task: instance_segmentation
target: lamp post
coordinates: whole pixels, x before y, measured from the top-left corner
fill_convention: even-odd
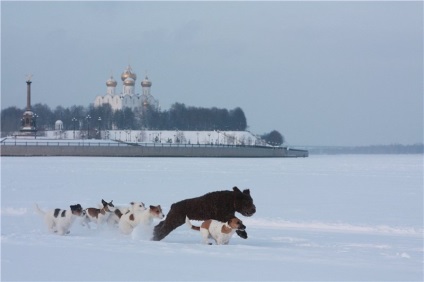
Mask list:
[[[77,120],[74,116],[74,118],[72,118],[73,128],[73,137],[75,140],[75,136],[76,124]]]
[[[87,139],[89,139],[89,131],[91,116],[89,115],[88,114],[86,118],[87,120]]]
[[[37,132],[37,120],[38,116],[39,115],[35,114],[33,116],[33,122],[34,134],[36,140]]]
[[[101,117],[98,117],[98,121],[99,125],[98,125],[99,139],[101,139]]]

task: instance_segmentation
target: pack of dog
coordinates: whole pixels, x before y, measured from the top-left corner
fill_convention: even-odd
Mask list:
[[[48,211],[44,211],[35,203],[35,211],[43,217],[49,231],[61,235],[65,235],[70,233],[70,229],[76,219],[80,217],[80,224],[91,229],[90,224],[92,222],[96,224],[98,229],[106,222],[110,224],[110,226],[117,226],[123,214],[146,210],[144,203],[140,202],[131,202],[129,207],[114,207],[113,201],[107,202],[102,199],[101,202],[101,208],[95,208],[91,207],[84,210],[80,204],[72,205],[70,206],[70,210],[66,210],[58,208]]]
[[[76,218],[81,218],[81,225],[85,225],[90,228],[89,222],[96,223],[98,229],[102,224],[106,223],[110,226],[117,226],[122,234],[130,234],[139,225],[150,226],[154,219],[165,219],[154,227],[152,241],[160,241],[176,228],[185,222],[191,229],[200,231],[204,244],[210,244],[208,240],[210,238],[214,239],[217,245],[228,244],[233,234],[236,233],[242,238],[247,239],[246,227],[241,220],[235,216],[235,211],[247,217],[251,216],[257,211],[248,188],[242,191],[233,186],[233,191],[219,191],[211,192],[196,198],[186,199],[176,203],[172,204],[170,209],[166,218],[160,205],[155,206],[151,205],[147,209],[143,202],[131,202],[129,206],[114,206],[113,201],[107,202],[102,199],[100,208],[91,208],[83,209],[81,204],[71,205],[69,210],[65,210],[58,208],[48,211],[42,211],[36,203],[34,208],[38,214],[42,215],[49,231],[61,235],[65,235],[70,233],[70,229]],[[193,226],[189,220],[203,220],[202,226]]]

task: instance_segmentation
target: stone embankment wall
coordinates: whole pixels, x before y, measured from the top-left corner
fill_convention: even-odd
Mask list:
[[[288,149],[281,147],[240,146],[212,146],[182,145],[176,146],[158,145],[154,146],[132,145],[111,146],[100,143],[98,144],[92,144],[81,146],[57,144],[41,145],[25,145],[1,144],[1,156],[90,156],[123,157],[259,157],[308,157],[308,151]]]

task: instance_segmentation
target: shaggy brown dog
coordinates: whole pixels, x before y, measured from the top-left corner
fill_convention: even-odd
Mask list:
[[[152,240],[157,241],[161,240],[176,228],[185,223],[186,216],[192,220],[203,220],[214,219],[219,221],[226,222],[235,216],[235,212],[238,212],[245,216],[251,216],[257,211],[248,188],[242,192],[235,186],[232,191],[220,191],[212,192],[196,198],[188,199],[172,204],[169,212],[165,220],[161,221],[154,229],[154,232]],[[237,234],[243,238],[247,238],[246,232],[238,230]]]

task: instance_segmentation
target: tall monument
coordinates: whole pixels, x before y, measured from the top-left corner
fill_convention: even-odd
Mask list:
[[[26,82],[27,86],[27,104],[26,109],[21,120],[21,125],[20,132],[24,135],[32,135],[36,136],[37,129],[36,126],[36,118],[37,116],[32,112],[31,105],[31,76],[30,74],[27,78]]]

